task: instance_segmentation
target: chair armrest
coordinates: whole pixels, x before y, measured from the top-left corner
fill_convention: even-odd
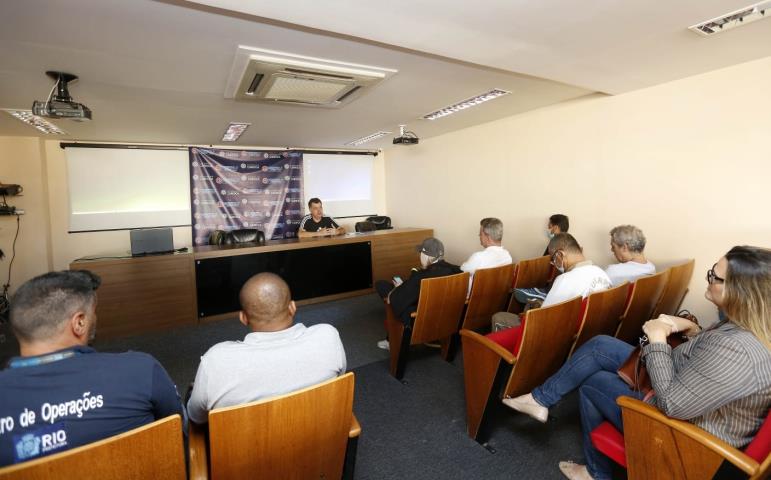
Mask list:
[[[355,415],[352,415],[351,424],[350,430],[348,436],[350,438],[355,438],[359,436],[361,432],[361,426],[357,419]]]
[[[461,329],[460,335],[470,340],[475,342],[493,352],[506,362],[513,365],[517,358],[510,352],[500,345],[477,333],[471,330]]]
[[[208,450],[207,437],[208,425],[200,425],[190,421],[188,424],[188,441],[189,463],[189,480],[205,480],[209,478],[208,467]]]
[[[704,430],[686,421],[674,419],[666,416],[654,406],[632,398],[623,396],[618,398],[617,403],[624,410],[629,410],[649,418],[651,421],[660,423],[687,436],[728,461],[749,475],[755,472],[758,467],[758,462],[725,442]]]

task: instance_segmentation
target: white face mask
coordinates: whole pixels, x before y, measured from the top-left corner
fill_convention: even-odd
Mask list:
[[[557,266],[555,265],[556,270],[560,272],[560,273],[564,273],[565,272],[564,263],[563,265]]]
[[[555,235],[554,233],[548,230],[547,230],[546,234],[549,239],[552,239]]]
[[[420,255],[420,261],[423,268],[427,268],[431,263],[432,259],[434,258],[430,257],[423,252],[421,252]]]

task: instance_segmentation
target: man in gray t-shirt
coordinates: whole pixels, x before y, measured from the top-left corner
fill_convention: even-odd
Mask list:
[[[217,408],[242,404],[287,393],[310,386],[340,375],[346,371],[346,357],[338,332],[333,326],[324,323],[308,327],[293,322],[296,309],[287,284],[277,274],[261,273],[248,280],[241,290],[239,297],[242,309],[239,313],[239,320],[252,331],[241,341],[228,341],[219,343],[208,350],[201,359],[188,407],[189,418],[196,423],[207,423],[208,411]]]

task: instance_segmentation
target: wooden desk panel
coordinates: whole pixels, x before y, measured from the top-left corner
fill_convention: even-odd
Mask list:
[[[70,270],[87,269],[100,276],[103,281],[98,292],[97,317],[97,335],[101,339],[145,333],[149,331],[167,329],[186,325],[192,326],[197,324],[193,254],[176,254],[109,260],[86,260],[73,262],[70,266]]]
[[[70,269],[89,269],[102,278],[102,284],[98,292],[98,334],[100,339],[144,333],[150,331],[195,325],[200,321],[219,319],[225,317],[217,315],[207,319],[198,319],[194,261],[209,258],[243,255],[274,251],[289,250],[367,241],[371,242],[371,253],[373,281],[389,279],[397,275],[407,278],[412,267],[416,267],[419,262],[415,248],[424,239],[433,235],[433,229],[405,228],[362,233],[358,235],[270,241],[264,246],[206,246],[193,248],[193,253],[141,257],[137,258],[81,260],[70,263]],[[373,288],[305,300],[301,304],[313,303],[371,293]]]

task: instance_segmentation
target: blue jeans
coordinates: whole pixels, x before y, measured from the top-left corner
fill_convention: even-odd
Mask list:
[[[592,477],[599,480],[610,479],[612,471],[611,461],[593,447],[589,433],[606,420],[610,421],[618,430],[623,432],[620,407],[615,403],[618,396],[630,396],[639,399],[643,396],[633,390],[615,373],[630,354],[634,347],[618,339],[607,336],[596,336],[578,349],[559,371],[533,390],[532,395],[537,402],[548,408],[556,404],[563,396],[577,388],[579,389],[579,401],[583,438],[583,446],[587,468]]]

